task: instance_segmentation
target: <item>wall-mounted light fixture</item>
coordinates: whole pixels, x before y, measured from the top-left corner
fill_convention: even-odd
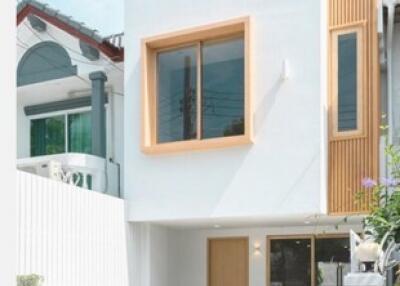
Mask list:
[[[261,244],[258,242],[254,242],[253,247],[253,251],[254,255],[258,255],[257,256],[262,254],[261,251]]]

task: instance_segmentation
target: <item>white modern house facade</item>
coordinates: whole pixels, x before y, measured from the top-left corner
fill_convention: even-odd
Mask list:
[[[363,177],[378,178],[386,173],[379,163],[384,160],[380,127],[382,114],[387,114],[391,140],[395,140],[398,90],[394,87],[398,50],[398,9],[395,2],[334,0],[328,1],[181,1],[125,1],[125,134],[125,198],[128,204],[127,219],[134,237],[134,275],[137,285],[253,285],[342,285],[344,276],[349,270],[348,230],[361,231],[362,218],[369,208],[371,197],[356,200]],[[392,83],[388,88],[384,79],[389,75]],[[132,11],[142,12],[131,18]]]
[[[125,28],[123,36],[104,37],[37,1],[24,1],[18,9],[18,146],[19,192],[21,208],[29,207],[36,214],[30,221],[28,210],[21,215],[20,268],[23,274],[40,271],[50,277],[51,285],[115,285],[146,286],[342,286],[344,275],[350,270],[349,230],[361,231],[363,218],[371,206],[371,196],[357,197],[363,178],[385,176],[382,132],[379,128],[382,123],[389,125],[389,142],[399,143],[400,112],[398,83],[400,54],[399,6],[396,1],[354,0],[251,1],[247,0],[161,1],[125,1]],[[68,265],[91,263],[95,270],[88,274],[77,267],[51,268],[51,264]],[[50,233],[52,244],[37,243],[44,234]],[[77,236],[90,251],[76,250]],[[62,244],[62,254],[48,250]],[[49,215],[58,218],[49,222],[42,219]],[[41,251],[28,252],[36,244]]]

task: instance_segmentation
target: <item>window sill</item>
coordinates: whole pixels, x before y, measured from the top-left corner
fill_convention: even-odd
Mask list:
[[[253,143],[252,139],[247,135],[243,135],[239,136],[235,136],[219,138],[196,140],[181,141],[177,142],[165,143],[143,146],[142,147],[142,152],[149,155],[163,154],[184,152],[208,150],[231,147],[244,145],[248,145]]]
[[[361,129],[362,130],[346,131],[337,132],[339,131],[333,131],[330,136],[330,141],[340,141],[347,140],[362,139],[367,137],[364,131]]]

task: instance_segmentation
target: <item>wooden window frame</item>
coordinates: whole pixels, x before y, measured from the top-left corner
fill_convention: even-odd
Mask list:
[[[317,286],[316,275],[316,256],[315,258],[316,251],[315,242],[317,239],[342,238],[347,238],[350,236],[346,233],[335,233],[313,234],[305,234],[285,235],[268,235],[266,238],[266,285],[271,286],[271,260],[270,256],[271,248],[271,241],[276,240],[287,240],[306,239],[310,239],[311,243],[311,286]]]
[[[146,38],[142,40],[142,48],[141,111],[141,149],[144,154],[157,154],[190,151],[214,149],[248,144],[252,144],[252,127],[251,104],[250,75],[250,20],[248,16],[240,18],[218,23],[184,30]],[[200,139],[201,129],[201,73],[199,72],[201,68],[201,56],[199,46],[202,41],[221,40],[239,36],[243,36],[244,42],[244,58],[245,64],[244,83],[245,87],[244,94],[244,134],[233,136],[204,139]],[[171,50],[188,46],[194,46],[197,45],[197,128],[197,138],[189,140],[160,143],[157,142],[157,67],[156,61],[157,55],[160,51]]]
[[[329,119],[330,123],[330,136],[332,140],[351,139],[362,137],[366,137],[365,130],[366,123],[365,120],[365,102],[366,82],[366,50],[365,23],[363,22],[354,24],[335,27],[330,30],[331,43],[330,48],[330,109],[329,107],[330,113]],[[345,131],[338,131],[338,124],[339,116],[338,113],[338,102],[339,98],[338,89],[338,42],[339,36],[349,34],[352,33],[356,33],[357,37],[357,129]]]

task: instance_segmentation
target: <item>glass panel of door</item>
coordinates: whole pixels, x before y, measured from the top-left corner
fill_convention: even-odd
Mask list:
[[[316,277],[316,286],[343,286],[344,277],[350,270],[350,254],[349,237],[322,237],[315,239],[315,257],[316,269],[315,273]]]
[[[270,251],[269,255],[270,259],[270,286],[310,286],[312,279],[312,238],[298,238],[294,238],[272,239],[270,242]]]
[[[350,268],[349,238],[344,236],[342,237],[323,236],[317,237],[311,236],[309,237],[282,237],[269,239],[269,286],[343,286],[344,276],[349,272]]]

